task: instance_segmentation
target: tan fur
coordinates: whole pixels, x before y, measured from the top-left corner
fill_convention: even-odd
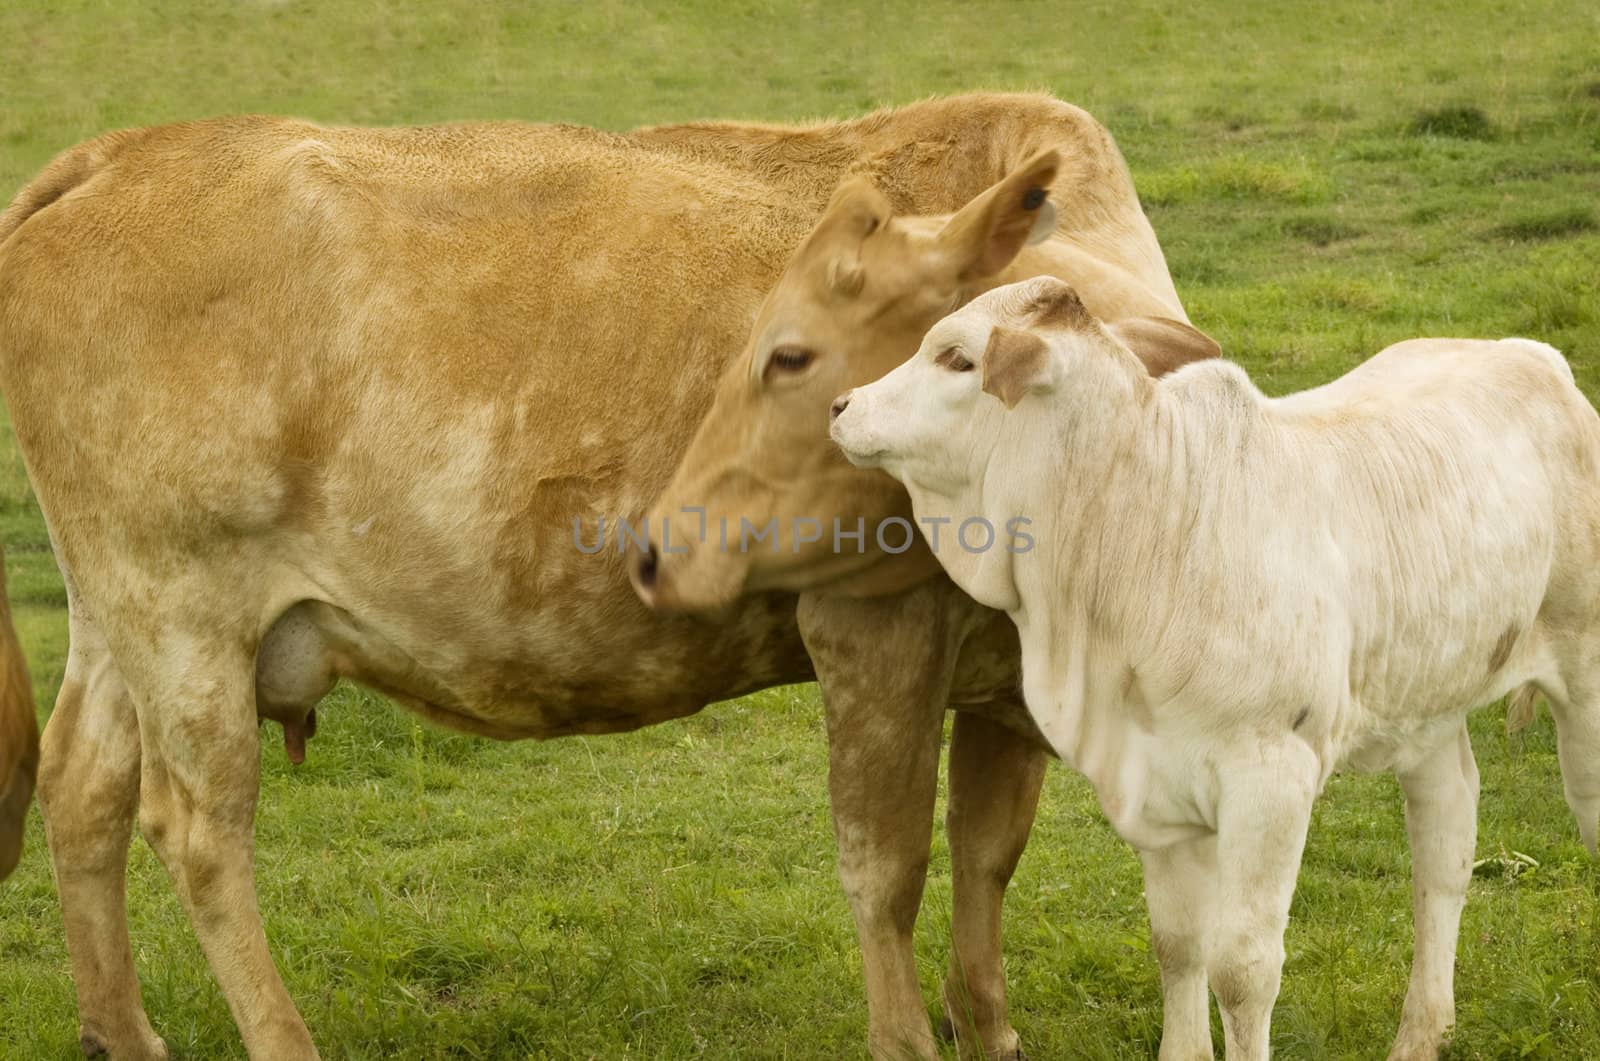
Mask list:
[[[21,854],[26,812],[33,793],[39,757],[39,739],[31,683],[4,592],[3,560],[0,560],[0,881],[8,876],[16,866]]]
[[[757,593],[706,619],[650,614],[628,590],[620,553],[580,554],[571,521],[638,517],[664,486],[746,341],[766,294],[844,176],[866,176],[896,212],[949,213],[1045,149],[1060,152],[1058,243],[1022,251],[1041,264],[1080,259],[1113,290],[1142,274],[1146,303],[1182,315],[1114,145],[1084,112],[1046,97],[986,95],[931,101],[846,122],[795,128],[718,124],[644,130],[632,135],[510,123],[367,130],[253,116],[114,133],[65,152],[0,215],[0,382],[67,581],[72,642],[66,677],[43,742],[39,789],[60,892],[85,1044],[137,1059],[166,1055],[140,1004],[120,896],[132,815],[171,873],[253,1058],[313,1058],[316,1050],[267,953],[251,875],[259,715],[283,723],[292,752],[316,701],[340,676],[363,682],[444,724],[501,738],[603,732],[650,724],[753,689],[813,675],[790,593]],[[862,690],[829,698],[836,822],[869,972],[873,1050],[930,1052],[903,898],[920,892],[931,808],[905,818],[901,792],[879,784],[891,770],[931,785],[928,758],[904,759],[904,742],[934,736],[947,701],[997,723],[957,730],[963,812],[952,840],[960,983],[986,1001],[954,1019],[965,1051],[1015,1057],[998,954],[998,901],[1030,822],[1041,754],[1016,696],[1015,634],[948,585],[902,564],[958,628],[959,663],[952,672],[892,600],[880,611],[845,612],[819,601],[809,627],[842,642],[892,637],[898,653],[830,662],[836,687]],[[987,779],[969,761],[988,754],[1014,767]],[[895,695],[882,693],[884,670],[901,672]],[[911,317],[883,325],[910,342]]]

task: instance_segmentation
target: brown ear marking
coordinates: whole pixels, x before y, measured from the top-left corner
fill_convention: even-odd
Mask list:
[[[1142,361],[1151,377],[1159,377],[1192,362],[1221,356],[1221,348],[1213,339],[1184,322],[1162,317],[1124,319],[1108,324],[1107,330]]]
[[[1008,408],[1014,408],[1029,387],[1042,380],[1048,361],[1049,349],[1044,340],[1030,332],[1013,330],[997,326],[992,331],[982,361],[982,390],[1003,400]]]
[[[1057,281],[1046,286],[1024,307],[1024,312],[1033,314],[1032,325],[1040,327],[1058,327],[1072,329],[1080,329],[1089,325],[1093,318],[1081,300],[1074,288],[1064,282]]]

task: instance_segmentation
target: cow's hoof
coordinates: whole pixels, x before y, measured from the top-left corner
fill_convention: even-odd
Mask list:
[[[953,1021],[947,1014],[941,1018],[935,1026],[935,1037],[942,1043],[959,1045]],[[1015,1042],[1011,1049],[992,1053],[983,1053],[978,1056],[995,1061],[1027,1061],[1027,1056],[1019,1042]]]
[[[112,1050],[100,1035],[89,1031],[80,1033],[79,1046],[85,1057],[90,1058],[110,1056],[115,1061],[170,1061],[170,1056],[166,1044],[159,1037],[151,1036],[149,1040],[141,1044],[129,1043],[127,1049]]]

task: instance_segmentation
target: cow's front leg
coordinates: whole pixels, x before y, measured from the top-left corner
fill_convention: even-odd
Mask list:
[[[1460,919],[1471,875],[1475,844],[1479,777],[1465,725],[1453,740],[1447,742],[1414,769],[1400,774],[1412,859],[1412,883],[1414,918],[1414,951],[1410,980],[1399,1031],[1389,1057],[1393,1061],[1434,1061],[1454,1020],[1453,975]]]
[[[953,940],[949,969],[942,992],[946,1016],[963,1056],[1008,1061],[1022,1056],[1020,1041],[1008,1018],[1001,938],[1001,914],[1005,892],[1027,842],[1036,811],[1048,757],[1042,745],[989,718],[967,712],[956,713],[950,748],[947,824],[952,860],[953,896]],[[1016,711],[1026,714],[1019,702]]]
[[[923,1002],[913,949],[913,929],[923,890],[930,847],[942,722],[955,654],[948,635],[948,623],[929,591],[915,591],[901,596],[861,600],[803,596],[799,611],[801,630],[817,671],[826,710],[830,763],[829,784],[843,885],[852,909],[863,954],[868,1010],[870,1051],[876,1059],[934,1058],[937,1052]]]

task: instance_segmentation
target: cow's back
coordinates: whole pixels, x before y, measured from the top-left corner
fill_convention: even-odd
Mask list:
[[[1077,251],[1073,266],[1120,269],[1159,300],[1165,315],[1184,316],[1154,232],[1141,209],[1128,169],[1110,133],[1085,110],[1042,93],[973,93],[888,108],[848,121],[788,125],[730,122],[704,122],[642,128],[630,135],[643,144],[748,174],[820,212],[844,173],[867,175],[900,213],[951,214],[1045,148],[1057,150],[1062,162],[1051,193],[1058,206],[1056,234],[1057,249]]]

